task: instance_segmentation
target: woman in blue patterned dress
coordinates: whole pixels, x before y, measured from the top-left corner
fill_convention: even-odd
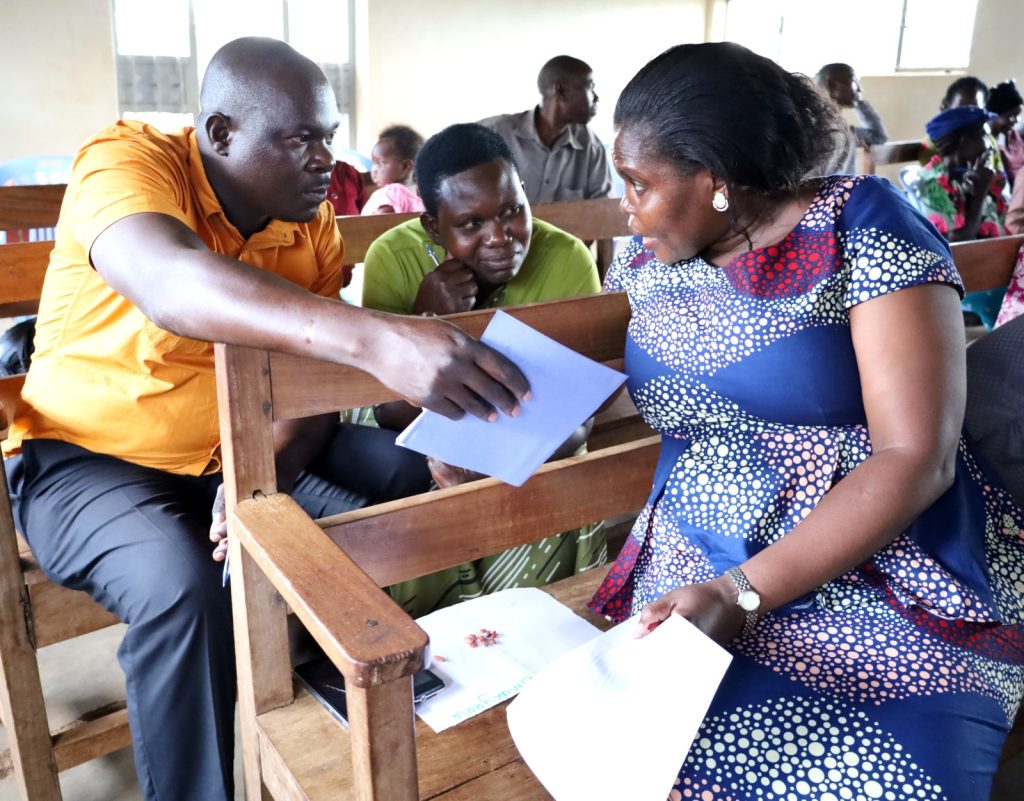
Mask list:
[[[986,801],[1003,742],[1024,689],[1024,549],[1020,511],[1000,485],[986,478],[960,436],[965,396],[964,337],[959,304],[961,284],[945,241],[889,184],[872,176],[819,178],[845,128],[805,80],[735,44],[718,43],[675,47],[642,68],[617,102],[614,161],[627,186],[622,204],[636,238],[614,264],[606,288],[628,292],[632,309],[626,362],[631,394],[647,421],[664,435],[653,491],[623,551],[590,606],[617,620],[640,612],[640,635],[677,612],[733,651],[733,662],[680,773],[671,800],[748,801],[759,799]]]

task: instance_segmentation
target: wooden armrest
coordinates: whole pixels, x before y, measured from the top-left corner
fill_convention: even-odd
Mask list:
[[[351,684],[360,687],[371,687],[409,675],[422,668],[428,637],[324,532],[288,494],[278,493],[238,502],[234,512],[232,532],[288,604]]]

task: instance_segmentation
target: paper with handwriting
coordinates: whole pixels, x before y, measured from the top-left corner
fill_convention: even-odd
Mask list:
[[[452,606],[419,618],[417,622],[430,636],[430,669],[446,683],[445,691],[416,705],[417,714],[435,731],[440,732],[501,702],[512,698],[533,679],[542,668],[558,657],[600,634],[600,630],[538,588],[523,588],[506,590]],[[496,634],[493,646],[478,642],[474,648],[466,639],[472,636],[482,638],[482,630]]]

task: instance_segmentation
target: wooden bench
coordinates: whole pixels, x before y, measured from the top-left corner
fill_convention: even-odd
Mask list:
[[[629,235],[625,217],[619,211],[617,198],[538,204],[532,208],[534,215],[584,240],[597,242],[599,272],[603,278],[611,261],[613,237]],[[50,226],[55,226],[66,185],[47,186],[0,187],[0,231]],[[369,245],[381,234],[398,224],[417,217],[416,213],[338,217],[338,226],[345,243],[345,263],[362,263]],[[37,243],[45,249],[46,243]]]
[[[966,293],[1006,287],[1011,279],[1020,249],[1024,244],[1024,234],[994,238],[952,243],[951,248],[955,264],[963,279]]]
[[[10,314],[32,313],[37,305],[51,244],[40,242],[0,246],[0,305],[6,305]],[[628,235],[625,216],[620,212],[616,198],[537,205],[534,209],[535,215],[581,238],[599,240]],[[959,243],[952,245],[955,260],[971,292],[1005,286],[1012,271],[1013,261],[1007,257],[1020,240],[1018,236]],[[0,229],[55,225],[65,186],[0,187]],[[377,236],[399,223],[414,218],[416,214],[394,214],[363,217],[338,217],[338,226],[345,242],[346,260],[362,261],[367,249]],[[911,140],[872,146],[876,166],[916,161],[920,140]]]
[[[59,801],[62,797],[57,773],[131,745],[124,697],[116,698],[88,712],[69,724],[51,732],[36,655],[38,649],[112,625],[119,621],[84,593],[66,589],[50,582],[42,573],[24,542],[16,532],[5,475],[0,471],[0,718],[4,724],[10,749],[0,754],[0,778],[15,774],[20,796],[25,801]],[[0,438],[6,435],[7,417],[4,405],[0,403]]]
[[[878,145],[874,145],[870,147],[871,162],[874,168],[911,163],[916,163],[922,151],[922,140],[917,139],[913,140],[905,140],[891,141]]]
[[[64,184],[0,187],[0,231],[9,232],[25,232],[32,229],[45,229],[55,227],[66,187]]]
[[[275,491],[272,421],[385,402],[396,395],[365,374],[351,368],[251,349],[217,345],[217,374],[231,539],[231,584],[235,611],[247,797],[258,799],[262,782],[275,798],[444,799],[548,799],[521,761],[505,728],[503,708],[493,709],[440,736],[413,720],[410,676],[422,666],[426,636],[380,587],[641,507],[649,491],[660,442],[656,435],[544,465],[521,489],[488,479],[314,522],[287,495]],[[612,294],[504,310],[575,349],[612,366],[621,365],[629,307],[624,295]],[[294,687],[288,657],[285,603],[291,607],[346,677],[351,729],[346,733],[316,702]],[[580,612],[605,571],[600,569],[552,586],[550,592]],[[494,312],[489,310],[450,317],[472,335],[479,335]]]
[[[410,675],[422,666],[427,636],[379,589],[388,584],[466,561],[597,519],[640,507],[646,497],[659,448],[657,436],[546,464],[519,490],[489,479],[313,522],[288,495],[275,491],[272,421],[390,400],[395,395],[368,376],[352,369],[258,350],[217,345],[217,371],[232,549],[231,556],[247,798],[259,798],[262,784],[273,798],[314,800],[340,798],[450,801],[475,799],[537,801],[550,798],[518,756],[507,729],[503,704],[438,735],[412,716]],[[506,310],[578,351],[614,366],[621,359],[629,310],[622,295],[610,294]],[[293,681],[288,660],[286,616],[291,608],[346,677],[351,728],[347,732]],[[553,584],[547,592],[600,626],[583,607],[607,572],[603,568]],[[491,312],[476,312],[449,319],[478,336]],[[1007,758],[1021,751],[1023,729],[1019,725],[1005,747]],[[496,513],[479,515],[481,507]]]
[[[13,520],[0,508],[0,540],[14,538],[8,549],[19,556],[5,561],[0,578],[24,607],[26,615],[0,637],[0,664],[12,666],[4,672],[8,679],[0,704],[0,718],[15,721],[7,733],[11,748],[7,755],[0,754],[0,778],[14,771],[25,799],[59,799],[58,771],[131,744],[123,697],[54,732],[49,731],[34,649],[117,623],[115,619],[83,593],[63,589],[49,582],[39,569],[26,543],[15,534]],[[52,242],[0,245],[0,318],[36,312]],[[63,186],[0,187],[0,227],[52,224],[56,217]],[[618,396],[595,427],[592,447],[597,448],[650,433],[625,393]],[[578,220],[584,236],[596,237],[606,230],[619,231],[609,223],[622,223],[615,202],[590,203],[584,211],[554,208],[556,219]],[[375,217],[338,218],[348,252],[359,252],[360,259],[376,235],[371,232],[384,221],[394,224],[407,215],[383,215]],[[14,410],[25,376],[0,378],[0,403]],[[623,536],[623,524],[611,536]]]
[[[36,313],[52,242],[32,242],[0,246],[0,318]],[[605,199],[539,204],[534,210],[537,216],[581,238],[606,243],[603,251],[608,257],[612,238],[628,234],[625,217],[619,210],[617,199]],[[40,224],[55,221],[64,187],[40,186],[36,187],[0,187],[0,230],[9,225]],[[412,213],[363,216],[337,217],[337,223],[345,244],[345,260],[357,262],[364,260],[367,248],[378,236],[397,224],[419,216]],[[608,444],[637,436],[647,428],[639,419],[627,395],[623,394],[596,422],[592,442]],[[6,398],[12,409],[21,385],[10,382],[6,388],[0,383],[0,402]]]
[[[80,619],[79,612],[71,611],[82,607],[84,617],[94,629],[113,621],[101,619],[106,613],[86,597],[51,585],[33,563],[27,549],[15,539],[15,552],[20,552],[21,578],[15,581],[8,577],[6,586],[22,587],[20,598],[27,596],[38,622],[34,623],[38,647],[65,637],[53,626]],[[50,248],[49,242],[0,246],[0,315],[31,312],[37,304]],[[1006,284],[1012,270],[1017,250],[1024,237],[1008,237],[1003,239],[954,244],[954,256],[970,291]],[[590,442],[596,448],[620,442],[632,442],[645,433],[644,423],[637,420],[627,397],[621,396],[613,406],[624,410],[617,417],[622,423],[620,431],[610,429],[606,439],[601,439],[602,433],[599,426]],[[76,734],[75,740],[65,736],[51,739],[54,765],[62,769],[97,754],[82,750]],[[15,399],[20,391],[22,377],[0,380],[0,398]],[[0,643],[0,659],[5,665],[16,664],[4,655],[13,647],[22,652],[21,665],[26,665],[24,643]],[[580,600],[588,597],[597,576],[586,576],[573,580],[586,586],[575,590]],[[106,738],[108,742],[127,743],[127,724],[106,730],[116,732],[114,739]],[[1024,740],[1024,729],[1020,725],[1014,730],[1018,741]],[[17,628],[11,630],[5,626],[3,631],[18,639]],[[0,707],[4,719],[14,719],[4,708]],[[3,760],[0,756],[0,776],[4,775]],[[1024,748],[1024,742],[1019,742],[1014,753]],[[89,729],[80,728],[77,735],[85,735]],[[26,797],[52,798],[53,794]],[[610,205],[604,201],[605,211],[612,211]],[[13,674],[20,675],[23,668],[18,667]],[[12,675],[7,669],[4,676]]]

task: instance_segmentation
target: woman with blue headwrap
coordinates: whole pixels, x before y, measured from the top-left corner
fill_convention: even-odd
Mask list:
[[[958,106],[943,110],[926,124],[927,135],[936,148],[936,154],[921,168],[915,190],[921,210],[945,238],[953,242],[1002,236],[1008,233],[1004,222],[1009,200],[1005,173],[995,168],[993,162],[995,155],[986,126],[995,115],[977,106]],[[1005,289],[968,294],[964,300],[964,308],[977,314],[988,329],[992,327],[999,309]]]
[[[986,123],[996,116],[977,106],[960,106],[942,111],[926,124],[926,131],[937,152],[920,172],[918,191],[924,212],[929,219],[949,241],[961,241],[998,236],[1006,233],[1004,221],[1008,199],[1005,195],[1006,183],[1005,174],[992,168],[993,153],[986,136]]]

